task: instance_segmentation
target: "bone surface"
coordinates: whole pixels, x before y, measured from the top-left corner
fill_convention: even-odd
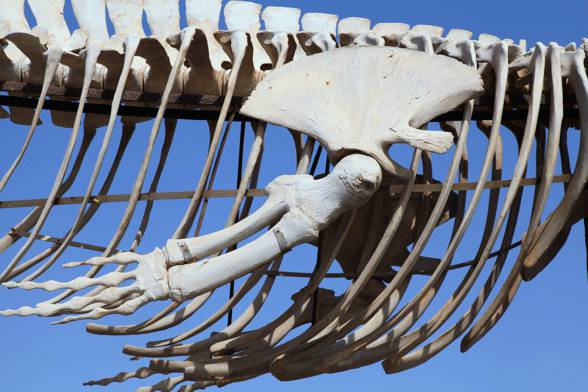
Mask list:
[[[133,370],[87,384],[104,385],[152,376],[162,377],[140,391],[186,391],[241,382],[269,373],[284,381],[343,371],[380,362],[387,373],[401,372],[431,360],[462,336],[461,351],[467,351],[497,325],[520,290],[554,260],[578,221],[587,224],[588,142],[588,79],[586,75],[587,42],[527,46],[525,38],[517,41],[449,26],[383,21],[372,26],[371,19],[323,13],[245,1],[199,0],[0,0],[0,73],[4,122],[29,129],[0,180],[0,192],[13,192],[37,139],[43,110],[50,109],[53,124],[70,129],[59,167],[42,192],[44,199],[0,201],[0,208],[35,206],[2,234],[0,280],[5,289],[54,291],[53,297],[36,305],[0,311],[0,315],[57,317],[56,324],[134,314],[146,305],[161,307],[139,322],[120,325],[89,324],[87,332],[105,335],[147,335],[177,327],[182,329],[141,346],[125,346],[123,352],[143,363]],[[184,193],[158,188],[166,163],[174,160],[177,116],[208,120],[201,167],[182,169]],[[153,205],[169,198],[187,199],[173,230],[163,238],[151,238]],[[240,123],[236,186],[219,190],[219,174],[226,170],[234,126]],[[279,151],[293,167],[265,183],[265,165],[275,165],[275,146],[267,140],[283,131],[292,142]],[[137,146],[145,146],[125,195],[111,194],[116,174],[128,176],[125,158]],[[473,232],[477,214],[485,217],[476,254],[471,261],[453,260]],[[77,238],[85,230],[97,229],[101,212],[114,230],[104,246]],[[209,231],[213,198],[232,197],[222,229]],[[316,265],[303,264],[307,272],[283,271],[280,266],[309,262],[298,253],[306,246],[317,247]],[[306,278],[301,289],[282,299],[281,281],[291,276]],[[62,260],[75,246],[100,254],[78,262]],[[490,272],[473,302],[457,314],[487,267]],[[58,260],[67,268],[89,269],[68,280],[59,278]],[[347,288],[338,294],[324,287],[330,278],[348,279]],[[276,299],[284,309],[260,323],[266,307]],[[62,204],[78,204],[74,219],[62,216]],[[473,154],[467,147],[481,136],[485,153]],[[437,234],[450,233],[440,253],[426,253],[440,242]],[[102,207],[111,202],[124,203],[120,217]],[[64,227],[62,234],[48,232],[57,220]],[[97,156],[92,155],[96,135],[102,135]],[[515,256],[505,279],[500,278],[511,255]],[[467,269],[461,278],[451,279],[453,269]],[[121,122],[120,143],[110,142]],[[441,131],[428,131],[427,124],[439,122]],[[446,299],[443,285],[457,283]],[[138,123],[147,123],[147,136],[139,132]],[[396,151],[409,152],[409,165]],[[73,10],[76,24],[63,16]],[[477,118],[480,135],[470,124]],[[220,305],[213,300],[229,292]],[[81,186],[83,195],[69,194]],[[331,272],[337,263],[342,272]]]

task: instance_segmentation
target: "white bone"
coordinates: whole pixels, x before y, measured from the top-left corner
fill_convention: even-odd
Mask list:
[[[320,231],[347,210],[358,208],[368,200],[379,187],[382,176],[381,169],[374,159],[361,155],[354,155],[343,159],[329,176],[319,180],[306,175],[285,176],[277,179],[269,188],[270,194],[276,190],[275,196],[288,203],[288,211],[272,230],[244,247],[220,256],[193,264],[173,267],[167,272],[166,267],[167,252],[158,249],[147,255],[124,253],[108,258],[97,258],[80,263],[69,263],[68,267],[87,265],[101,266],[109,263],[126,264],[137,262],[138,266],[134,271],[123,274],[113,273],[99,279],[75,279],[68,283],[49,282],[41,283],[7,284],[8,287],[39,288],[53,290],[68,287],[88,287],[92,285],[116,285],[127,279],[136,279],[135,283],[125,288],[109,288],[94,296],[76,297],[62,304],[39,304],[36,308],[24,307],[17,310],[1,311],[2,316],[25,316],[30,315],[51,316],[91,310],[82,316],[65,318],[62,323],[85,319],[99,318],[109,314],[130,314],[148,302],[165,299],[170,296],[179,301],[195,297],[255,269],[279,256],[289,249],[301,243],[315,241]],[[130,294],[140,295],[110,311],[101,307],[93,308],[93,304],[115,304]]]
[[[1,284],[9,289],[20,288],[27,290],[40,289],[47,291],[56,291],[62,289],[67,289],[82,290],[92,286],[97,285],[108,287],[115,287],[122,283],[126,280],[130,279],[133,275],[129,273],[121,273],[115,272],[105,275],[98,279],[94,279],[85,277],[80,277],[68,282],[59,282],[51,280],[49,281],[39,283],[39,282],[26,281],[21,283],[11,282]]]
[[[299,33],[299,39],[303,48],[309,55],[334,49],[337,45],[336,39],[338,16],[333,14],[311,13],[307,13],[302,18],[302,25],[303,33]]]
[[[111,287],[94,296],[81,296],[75,297],[61,304],[55,304],[43,303],[34,308],[30,307],[25,307],[15,310],[0,311],[0,315],[11,316],[19,316],[36,315],[48,317],[91,310],[82,316],[64,319],[61,323],[87,319],[99,318],[109,314],[130,314],[146,303],[157,300],[169,298],[169,292],[165,262],[164,252],[157,248],[155,251],[146,255],[123,254],[109,258],[94,259],[84,263],[73,263],[69,265],[92,265],[97,262],[101,265],[108,263],[123,263],[127,264],[131,261],[138,263],[136,269],[123,275],[108,275],[102,278],[89,280],[83,279],[74,280],[68,283],[48,282],[44,284],[30,283],[22,284],[31,288],[40,288],[49,290],[72,286],[88,287],[92,285],[112,285],[124,278],[135,279],[135,283],[125,287]],[[114,309],[108,310],[101,308],[87,307],[94,304],[114,304],[131,294],[139,294],[139,297],[126,302]],[[8,287],[14,287],[10,283]]]
[[[0,180],[0,192],[2,191],[8,182],[24,156],[40,122],[40,116],[49,88],[58,69],[63,52],[61,49],[48,49],[47,54],[46,67],[42,87],[37,106],[33,115],[30,127],[22,147],[11,166]]]
[[[315,241],[318,237],[318,233],[344,212],[362,206],[379,187],[382,174],[379,165],[371,158],[361,155],[353,155],[343,159],[327,177],[318,180],[306,175],[285,176],[277,178],[268,188],[271,197],[280,199],[288,205],[288,211],[271,231],[243,247],[231,252],[195,263],[173,267],[168,270],[171,294],[174,299],[181,301],[194,297],[240,277],[278,257],[286,251],[300,244]],[[187,242],[188,251],[194,251]]]
[[[261,15],[265,25],[265,32],[258,34],[258,38],[263,44],[272,60],[274,67],[285,63],[290,50],[294,51],[293,60],[305,56],[304,51],[299,44],[297,34],[300,30],[300,26],[299,22],[301,13],[300,9],[285,7],[266,7]]]
[[[186,7],[187,21],[189,26],[194,26],[205,29],[210,31],[214,31],[218,30],[220,14],[222,6],[222,0],[186,0]]]
[[[275,7],[271,6],[264,9],[262,14],[262,18],[265,26],[265,30],[272,32],[282,32],[294,34],[298,33],[300,30],[299,19],[300,21],[301,10],[296,8],[284,7]]]
[[[481,92],[480,80],[474,74],[439,60],[437,56],[428,56],[434,60],[412,59],[403,49],[389,54],[398,64],[399,70],[386,69],[389,73],[369,66],[368,61],[378,64],[378,56],[370,57],[368,52],[346,56],[338,55],[348,49],[341,49],[327,61],[307,62],[301,60],[284,72],[272,71],[245,104],[242,112],[264,120],[270,119],[277,124],[296,128],[319,140],[326,147],[332,161],[337,164],[335,172],[341,171],[349,160],[359,157],[370,159],[356,153],[371,155],[387,170],[394,174],[407,174],[385,154],[390,143],[407,143],[420,149],[442,152],[451,146],[449,135],[428,133],[417,129],[418,125],[440,113],[449,110]],[[94,284],[110,288],[94,297],[75,298],[65,304],[42,306],[0,313],[8,315],[54,315],[72,312],[82,312],[81,316],[66,318],[64,322],[101,317],[111,314],[131,314],[149,301],[169,298],[171,289],[175,300],[182,301],[236,278],[281,255],[290,247],[299,243],[317,240],[318,228],[328,225],[343,208],[329,198],[342,193],[341,188],[333,185],[326,178],[321,182],[302,177],[296,177],[296,187],[280,189],[277,204],[270,191],[270,198],[253,219],[245,220],[226,229],[207,236],[185,240],[168,242],[165,251],[157,251],[145,256],[124,254],[107,259],[94,259],[76,265],[100,265],[138,261],[143,272],[107,275],[97,279],[81,278],[65,283],[51,281],[43,283],[8,283],[7,287],[36,288],[55,290],[65,288],[81,289]],[[228,28],[234,31],[227,42],[232,49],[234,62],[223,108],[231,101],[243,56],[250,57],[249,42],[253,44],[254,60],[258,54],[259,6],[248,2],[235,1],[230,3],[232,11],[226,11]],[[340,26],[342,36],[351,36],[349,43],[363,45],[380,45],[382,36],[407,35],[408,47],[425,48],[432,54],[433,43],[439,44],[443,29],[435,26],[419,25],[412,29],[406,24],[381,24],[369,31],[369,20],[366,28],[360,32],[355,31],[363,22],[356,20],[356,24],[347,21]],[[57,42],[56,35],[66,35],[61,14],[43,13],[45,9],[52,11],[59,0],[45,2],[30,0],[41,29],[33,30],[39,39],[36,47],[29,54],[48,43]],[[179,10],[177,0],[145,0],[151,7],[149,23],[162,38],[179,31]],[[482,33],[476,43],[481,62],[499,63],[492,54],[492,46],[508,44],[508,60],[516,60],[509,65],[511,71],[528,65],[530,55],[523,56],[526,44],[522,40],[517,47],[511,39],[501,41],[496,37]],[[298,31],[298,21],[294,22],[295,12],[291,9],[282,13],[280,7],[268,7],[263,13],[266,29],[280,37],[270,43],[284,52],[288,45],[289,35]],[[221,0],[187,0],[188,23],[193,27],[216,31]],[[302,20],[304,30],[314,35],[306,35],[303,44],[309,46],[313,43],[324,51],[336,47],[329,41],[336,32],[337,18],[311,17]],[[138,0],[106,0],[117,32],[141,31],[137,9],[130,13],[126,12],[125,4],[138,5]],[[473,45],[470,32],[454,29],[449,32],[442,47],[434,46],[435,50],[460,59],[463,54],[462,45]],[[103,48],[110,39],[98,20],[93,22],[85,15],[80,22],[82,29],[90,34],[91,64],[95,64],[97,48]],[[244,375],[236,376],[232,365],[232,354],[224,352],[230,359],[213,362],[210,367],[227,373],[227,377],[218,383],[228,383],[266,371],[267,364],[251,366]],[[584,56],[576,59],[574,74],[569,84],[577,90],[580,113],[587,106]],[[14,28],[11,17],[0,23],[3,32],[17,32],[27,39],[30,30],[23,13],[17,10],[22,0],[9,2],[9,12],[21,15],[13,19],[23,28]],[[277,221],[274,230],[247,246],[218,257],[213,254]],[[271,348],[289,333],[291,329],[279,329],[269,339],[262,339],[260,346],[270,342],[270,347],[254,347],[252,353],[261,352],[270,360],[282,347]],[[202,347],[203,352],[194,353],[184,346],[182,355],[192,355],[180,371],[193,372],[187,366],[195,363],[203,368],[210,364],[209,346]],[[47,54],[50,61],[47,67],[41,97],[45,97],[59,61],[55,60],[61,47],[49,47]],[[494,69],[498,80],[495,94],[504,96],[508,65],[501,54],[500,69]],[[242,69],[254,86],[263,74],[258,66],[261,62],[255,60],[256,67],[249,67],[250,59]],[[552,242],[551,234],[543,233],[536,242],[534,253],[541,254]],[[366,325],[370,333],[390,319],[384,314],[372,314],[373,318]],[[43,73],[28,71],[25,57],[21,53],[19,70],[25,80],[31,81],[29,74],[37,77]],[[167,380],[149,389],[154,390],[175,387],[182,377]],[[493,132],[498,135],[502,106],[495,104]],[[136,277],[141,283],[125,288],[113,288],[128,277]],[[330,331],[313,337],[327,341],[314,347],[315,352],[329,345]],[[177,72],[172,72],[162,106],[166,106],[171,87],[177,78]],[[294,325],[303,318],[308,321],[311,300],[304,303],[304,317],[293,317]],[[253,339],[236,361],[247,362],[250,346],[260,342]],[[565,216],[556,216],[555,229],[560,229],[566,222]],[[508,194],[515,192],[520,174],[518,169]],[[73,0],[78,9],[87,7],[88,0]],[[388,325],[393,335],[404,327],[404,319],[399,326]],[[92,78],[90,72],[86,72],[84,87],[86,93]],[[387,79],[394,79],[394,72],[404,73],[404,80],[399,77],[391,84]],[[225,109],[216,128],[218,133],[227,113]],[[187,244],[190,257],[180,248],[180,243]],[[167,280],[166,261],[174,275]],[[412,306],[428,306],[428,302],[418,300]],[[122,93],[125,78],[121,78],[117,92]],[[504,219],[501,213],[496,229],[496,236]],[[572,43],[564,49],[570,52],[576,51],[576,46]],[[346,203],[353,199],[349,194],[340,198]],[[356,353],[360,357],[365,348],[358,345]],[[175,69],[183,67],[184,60],[181,56]],[[364,170],[374,162],[358,164]],[[133,54],[126,57],[128,71]],[[476,340],[480,332],[479,326],[473,330]],[[313,186],[318,183],[322,184],[315,195]],[[336,333],[347,327],[343,324],[338,324]],[[452,179],[443,185],[446,190],[453,183]],[[355,343],[355,336],[350,334],[346,339]],[[421,78],[421,74],[434,75],[430,79]],[[184,55],[189,43],[182,42]],[[553,161],[546,160],[546,167],[553,166]],[[50,33],[48,40],[42,34],[45,30]],[[195,260],[199,262],[192,265],[181,265]],[[585,39],[583,49],[588,51],[588,44]],[[99,0],[90,5],[99,8]],[[429,45],[419,46],[418,39]],[[551,151],[559,143],[552,142]],[[275,233],[281,233],[282,243]],[[401,299],[390,297],[394,303]],[[0,8],[0,15],[8,14]],[[422,64],[431,61],[428,68]],[[320,203],[328,198],[329,204]],[[85,99],[81,99],[79,112]],[[58,30],[50,28],[59,24]],[[192,42],[193,35],[186,34]],[[212,142],[211,151],[217,147]],[[568,202],[566,211],[572,209]],[[313,351],[309,350],[311,363]],[[160,277],[153,282],[153,275]],[[80,127],[78,118],[75,128]],[[563,76],[569,77],[567,69]],[[0,0],[0,7],[6,3]],[[381,344],[382,339],[373,342]],[[567,202],[573,198],[566,196]],[[584,173],[582,183],[586,182]]]
[[[396,36],[409,31],[410,29],[410,25],[403,23],[379,23],[374,26],[373,31],[377,34],[381,36],[393,35]]]
[[[338,30],[340,34],[359,34],[370,31],[371,25],[371,21],[370,19],[355,17],[350,17],[339,20]]]
[[[416,25],[412,27],[412,31],[418,34],[420,34],[431,37],[441,37],[443,33],[444,29],[443,27],[430,25]]]
[[[80,26],[80,29],[88,35],[88,46],[95,46],[102,47],[108,42],[110,38],[108,33],[106,21],[105,0],[94,0],[90,1],[84,0],[71,0],[75,16]]]
[[[489,34],[484,33],[479,35],[479,40],[478,38],[479,43],[483,46],[487,46],[495,43],[501,40],[500,39],[500,38],[496,36]]]
[[[109,16],[114,26],[115,32],[118,35],[133,35],[137,37],[142,37],[145,35],[143,30],[142,23],[144,0],[106,0]]]
[[[385,46],[385,42],[386,42],[384,38],[371,31],[369,32],[363,33],[359,35],[354,39],[353,44],[361,46],[361,45],[368,46]]]
[[[564,51],[567,52],[575,52],[577,49],[577,44],[574,42],[572,42],[570,43],[564,47]]]
[[[224,9],[225,21],[227,26],[230,31],[242,30],[251,33],[257,33],[260,28],[260,17],[262,6],[256,3],[245,1],[240,1],[234,0],[227,3]]]
[[[34,15],[38,25],[42,28],[47,30],[49,37],[49,44],[61,46],[69,40],[70,36],[70,31],[64,18],[63,12],[65,0],[28,0],[28,3]]]
[[[172,266],[183,264],[187,261],[183,249],[189,249],[190,259],[198,260],[221,251],[247,238],[271,224],[275,223],[279,218],[287,212],[288,206],[283,197],[280,197],[280,192],[271,192],[276,195],[272,198],[270,197],[259,210],[246,218],[222,230],[207,235],[186,240],[169,240],[166,244],[165,250],[167,255],[168,265]],[[267,188],[271,189],[271,185]]]
[[[361,151],[375,158],[388,171],[406,176],[406,171],[394,163],[387,155],[385,146],[395,143],[407,143],[422,149],[439,152],[445,151],[451,146],[453,139],[449,134],[437,134],[415,129],[439,115],[448,111],[483,91],[478,73],[456,61],[442,56],[432,56],[403,49],[366,47],[357,47],[323,53],[301,59],[274,71],[261,82],[242,108],[241,112],[252,117],[300,131],[320,141],[334,162],[347,151]]]
[[[248,34],[252,48],[252,58],[246,57],[243,62],[243,71],[239,81],[239,88],[236,89],[237,93],[244,94],[248,94],[252,89],[260,76],[259,74],[264,66],[272,63],[257,37],[261,25],[260,22],[261,5],[256,3],[244,1],[231,1],[224,7],[224,15],[226,24],[228,29],[233,32],[240,31]],[[238,35],[230,37],[231,41],[236,38],[244,39],[243,43],[239,41],[236,45],[244,50],[248,47],[247,38]],[[230,45],[234,58],[236,52],[232,41]],[[229,45],[224,44],[228,49]]]
[[[86,50],[85,59],[85,67],[83,84],[74,124],[57,174],[54,180],[50,193],[46,200],[41,213],[31,233],[31,235],[19,250],[5,269],[0,279],[4,280],[9,276],[31,247],[49,215],[59,191],[60,186],[64,178],[74,149],[81,125],[83,115],[83,111],[96,67],[100,51],[99,47],[95,46],[91,46]],[[35,130],[31,127],[31,132]]]
[[[385,40],[370,30],[371,24],[370,19],[351,17],[343,19],[339,22],[339,30],[341,46],[345,46],[354,45],[359,46],[363,45],[378,46],[384,46]]]
[[[325,32],[336,36],[337,30],[337,25],[339,18],[338,16],[333,14],[319,13],[305,13],[302,17],[301,24],[302,22],[302,30],[305,32],[316,33],[320,33]]]
[[[180,28],[179,0],[144,0],[144,7],[150,29],[154,35],[164,39],[179,32]]]
[[[197,263],[173,267],[168,272],[172,298],[179,302],[196,297],[200,294],[210,291],[224,284],[234,280],[280,256],[283,252],[273,232],[267,232],[252,243],[239,248],[232,252]]]
[[[466,41],[471,39],[473,35],[473,33],[469,31],[461,29],[451,29],[447,35],[446,38],[449,40],[456,42],[462,41]]]
[[[24,0],[2,0],[0,3],[0,20],[5,21],[9,23],[9,32],[29,32],[30,30],[29,24],[25,16],[24,9]]]

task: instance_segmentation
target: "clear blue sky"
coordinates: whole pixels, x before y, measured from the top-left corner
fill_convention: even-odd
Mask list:
[[[577,226],[555,261],[535,281],[523,285],[514,303],[499,325],[482,341],[466,354],[459,353],[459,343],[454,345],[423,366],[401,374],[386,376],[379,365],[344,373],[288,383],[279,383],[270,376],[228,387],[230,391],[273,390],[288,391],[333,389],[341,392],[382,389],[409,392],[433,390],[450,390],[455,392],[516,391],[550,392],[555,390],[583,392],[588,390],[587,356],[588,352],[588,288],[583,228]],[[173,330],[147,337],[110,338],[85,334],[84,325],[50,326],[48,318],[0,319],[0,377],[0,391],[82,391],[82,382],[140,367],[119,351],[125,343],[143,345],[151,338],[164,338],[197,324],[205,315],[199,315]],[[373,22],[403,22],[411,24],[430,24],[467,29],[476,33],[491,33],[503,38],[527,39],[528,43],[556,41],[563,45],[588,35],[586,20],[588,8],[584,0],[567,0],[556,2],[517,1],[467,2],[414,1],[398,2],[376,0],[324,2],[314,1],[262,1],[263,5],[297,6],[308,12],[332,12],[344,17],[355,16],[371,18]],[[44,123],[33,140],[30,152],[9,188],[0,196],[1,200],[46,197],[67,141],[68,130],[53,126],[48,113],[43,114]],[[160,190],[181,191],[193,188],[205,155],[208,134],[205,124],[183,121],[179,126]],[[281,174],[293,173],[294,160],[289,135],[282,129],[269,127],[260,186]],[[139,250],[145,253],[162,244],[172,234],[186,204],[164,202],[155,208],[149,231]],[[127,193],[143,152],[149,127],[142,123],[136,133],[111,193]],[[78,236],[77,240],[100,244],[107,243],[124,208],[121,203],[106,206],[92,224]],[[6,169],[25,135],[26,128],[5,121],[0,131],[0,173]],[[235,182],[238,133],[236,127],[229,139],[217,185],[220,190],[233,187]],[[305,281],[294,279],[281,282],[258,324],[290,305],[290,295],[302,287]],[[0,290],[0,309],[33,304],[48,297],[41,293]],[[57,207],[43,230],[47,234],[62,235],[74,216],[76,208]],[[455,260],[470,260],[477,248],[483,218],[479,213]],[[82,194],[103,134],[102,128],[89,151],[79,179],[70,190],[69,195]],[[283,267],[288,270],[313,270],[314,249],[307,247],[291,254]],[[230,201],[213,201],[204,231],[217,230],[223,226]],[[476,178],[486,141],[475,129],[468,144],[472,158],[471,177]],[[22,210],[0,210],[0,232],[4,232],[29,211]],[[143,309],[135,318],[111,317],[104,321],[110,324],[126,324],[144,319],[162,307],[159,303]],[[440,256],[447,244],[442,232],[425,251],[426,256]],[[157,377],[147,380],[111,386],[110,391],[125,391],[157,382]],[[121,246],[128,247],[142,215],[141,205]],[[82,273],[54,268],[45,278],[66,279]],[[95,255],[88,252],[70,250],[62,257],[63,262]],[[226,298],[227,292],[222,290],[202,312],[207,315]],[[513,138],[504,130],[506,156],[514,151]],[[561,195],[561,186],[556,185],[547,209],[552,209]],[[435,177],[441,180],[447,160],[440,157]],[[0,256],[0,265],[6,264],[16,250],[12,249]],[[454,288],[449,282],[440,295],[444,301]],[[505,164],[504,177],[512,176],[513,161]],[[340,293],[346,284],[329,282]],[[571,150],[578,131],[570,130]],[[45,245],[37,244],[29,254],[43,250]],[[527,191],[525,204],[528,208],[531,193]],[[443,302],[435,301],[432,306],[435,311]],[[455,283],[460,273],[448,281]],[[525,228],[519,227],[517,239]],[[223,320],[215,329],[225,326]],[[464,305],[456,314],[463,314]],[[469,306],[472,296],[464,302]],[[526,225],[523,217],[519,226]],[[156,151],[161,147],[161,136]]]

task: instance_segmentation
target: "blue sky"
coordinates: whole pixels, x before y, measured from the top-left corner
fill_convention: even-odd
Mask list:
[[[334,389],[342,392],[381,388],[412,392],[428,390],[477,391],[554,391],[584,392],[588,387],[586,367],[588,348],[588,289],[583,227],[574,228],[566,245],[552,264],[534,282],[523,284],[515,301],[498,326],[466,354],[459,353],[459,344],[455,344],[422,367],[387,377],[378,364],[346,373],[281,384],[269,376],[228,387],[231,391],[270,390],[288,391]],[[48,319],[0,319],[0,370],[2,391],[28,391],[45,390],[82,391],[82,382],[139,367],[119,352],[124,344],[144,345],[151,338],[165,338],[197,324],[204,316],[199,315],[173,330],[147,337],[108,338],[86,334],[83,325],[51,326]],[[526,39],[528,43],[556,41],[563,45],[588,35],[586,27],[587,4],[583,1],[536,2],[532,1],[452,2],[425,1],[389,2],[378,0],[324,2],[314,1],[261,1],[263,5],[297,6],[307,12],[332,12],[344,17],[355,16],[371,18],[373,22],[402,22],[410,24],[429,24],[493,34],[503,38]],[[30,152],[11,184],[0,196],[0,200],[46,197],[54,177],[68,137],[69,130],[52,126],[49,112],[42,115],[43,123],[33,141]],[[182,121],[179,125],[169,161],[160,186],[161,191],[183,191],[193,188],[206,153],[208,132],[204,123]],[[267,135],[260,186],[279,175],[293,173],[294,159],[289,136],[283,129],[269,127]],[[155,207],[150,228],[139,250],[145,253],[163,244],[173,231],[186,205],[182,202],[162,202]],[[127,193],[145,147],[149,125],[144,123],[138,127],[111,193]],[[107,244],[124,208],[123,204],[112,204],[103,208],[91,225],[76,237],[80,242]],[[24,138],[26,128],[5,121],[0,131],[0,173],[5,170]],[[305,284],[301,279],[285,279],[278,284],[257,326],[290,305],[290,296]],[[236,126],[229,138],[216,188],[223,189],[235,187],[238,130]],[[48,296],[41,293],[0,290],[0,309],[36,303]],[[476,253],[484,216],[477,214],[470,231],[456,257],[456,261],[469,260]],[[42,232],[60,236],[76,214],[76,208],[57,207]],[[82,195],[105,129],[99,129],[78,179],[68,194]],[[303,247],[287,257],[283,270],[311,271],[314,265],[315,249]],[[208,232],[222,228],[231,200],[211,201],[204,230]],[[475,129],[468,143],[472,162],[471,177],[476,178],[485,148],[485,138]],[[110,324],[125,324],[145,319],[162,307],[153,303],[131,318],[113,317],[104,320]],[[442,228],[425,251],[426,256],[438,257],[447,246],[447,228]],[[4,232],[29,211],[21,210],[0,210],[0,232]],[[435,311],[450,295],[461,272],[457,272],[450,279],[431,308]],[[53,268],[45,278],[70,279],[82,272]],[[153,379],[112,386],[109,391],[127,391],[159,380]],[[226,290],[218,293],[201,313],[209,314],[227,298]],[[121,246],[129,246],[142,214],[141,205]],[[65,262],[95,255],[86,251],[68,250],[61,259]],[[449,157],[436,157],[435,177],[441,180]],[[515,153],[513,138],[503,129],[505,155]],[[561,186],[555,185],[547,210],[552,210],[561,194]],[[6,264],[17,249],[11,249],[0,256],[0,264]],[[524,211],[515,240],[521,236],[528,218]],[[348,282],[328,282],[329,287],[341,292]],[[514,162],[505,162],[504,177],[511,177]],[[573,152],[578,132],[570,129],[570,145]],[[45,244],[36,244],[28,255],[44,250]],[[456,314],[461,315],[472,300],[471,295]],[[406,151],[398,148],[399,161],[406,161]],[[532,194],[527,190],[524,205],[528,207]],[[252,138],[248,131],[246,147],[250,146]],[[161,149],[162,131],[155,152]],[[114,157],[112,147],[106,162]],[[529,168],[529,176],[534,176],[534,168]],[[224,319],[214,329],[224,327]],[[480,283],[471,291],[477,294]]]

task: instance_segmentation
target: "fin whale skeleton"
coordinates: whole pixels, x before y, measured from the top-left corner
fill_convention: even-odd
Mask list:
[[[243,1],[205,0],[185,0],[187,27],[181,30],[179,0],[70,0],[80,29],[71,32],[63,15],[65,0],[27,0],[38,25],[32,28],[24,13],[25,0],[0,0],[0,89],[9,94],[0,97],[10,121],[31,127],[20,151],[0,183],[0,191],[8,184],[34,137],[41,111],[50,109],[55,125],[72,129],[60,169],[47,199],[0,202],[0,208],[37,207],[0,240],[0,254],[23,238],[25,242],[0,273],[0,280],[6,287],[64,292],[34,307],[0,311],[5,316],[67,316],[60,323],[132,313],[151,301],[168,301],[167,307],[138,325],[87,325],[88,332],[111,335],[146,334],[171,328],[187,320],[207,303],[216,289],[229,284],[234,288],[227,303],[197,326],[174,337],[148,343],[147,347],[125,346],[124,353],[139,358],[153,358],[147,367],[87,384],[102,385],[160,374],[178,374],[141,391],[187,391],[239,382],[269,373],[284,381],[342,371],[380,362],[388,374],[426,363],[464,333],[461,349],[466,351],[498,323],[523,281],[532,279],[553,260],[575,223],[587,218],[588,146],[588,78],[586,74],[587,39],[580,45],[537,44],[529,50],[525,43],[483,34],[474,40],[471,32],[454,28],[446,34],[439,26],[382,23],[372,27],[371,20],[316,13],[304,14],[296,8],[266,7]],[[194,190],[171,194],[156,189],[180,118],[209,120],[209,150]],[[305,287],[292,297],[292,306],[258,329],[246,330],[265,304],[277,277],[290,274],[279,270],[283,256],[303,242],[318,245],[318,262]],[[141,200],[149,202],[182,197],[191,200],[182,220],[163,248],[147,254],[135,253],[152,214],[147,208],[129,252],[116,253]],[[459,266],[469,271],[438,313],[414,329],[440,290],[458,248],[480,204],[484,190],[490,190],[484,229],[476,259]],[[257,189],[267,123],[279,125],[291,131],[297,174],[275,178],[264,190]],[[215,191],[214,180],[232,123],[251,123],[255,140],[248,155],[241,151],[239,183],[236,190]],[[109,188],[137,124],[154,118],[142,164],[128,195],[109,195]],[[64,198],[78,170],[67,171],[81,128],[85,147],[73,161],[80,163],[99,126],[108,128],[84,196]],[[127,206],[107,247],[74,241],[102,204],[123,201]],[[65,248],[79,246],[100,251],[103,256],[65,266],[91,266],[85,275],[68,282],[35,281],[54,265]],[[209,197],[234,197],[225,229],[205,235],[199,235]],[[78,204],[79,212],[64,238],[42,236],[44,222],[59,204]],[[476,121],[488,142],[478,178],[469,178],[467,141],[472,121]],[[466,298],[490,258],[496,258],[485,285],[459,322],[433,338]],[[123,131],[115,160],[99,192],[94,191],[117,117],[123,117]],[[453,221],[450,243],[440,259],[421,255],[438,225]],[[518,151],[511,180],[502,179],[503,150],[502,125],[515,137]],[[319,286],[336,260],[344,269],[340,277],[353,279],[341,297]],[[530,221],[520,242],[513,241],[522,208],[522,188],[535,185]],[[141,192],[162,124],[167,132],[149,194]],[[318,178],[307,174],[316,144],[334,167]],[[389,146],[399,143],[414,147],[410,168],[398,164],[389,153]],[[511,252],[518,247],[516,262],[488,308],[482,312]],[[434,156],[454,149],[444,181],[433,180]],[[550,192],[557,182],[566,189],[556,209],[542,222]],[[408,302],[403,300],[413,274],[426,270],[427,282]],[[232,322],[221,331],[195,343],[191,339],[227,315]],[[572,169],[567,134],[569,128],[580,129],[576,164]],[[233,320],[233,309],[264,278],[250,305]],[[27,259],[34,241],[52,242],[51,247]],[[534,145],[537,179],[525,178]],[[264,196],[265,204],[250,214],[252,199]],[[440,121],[443,132],[426,131],[428,122]],[[101,267],[113,264],[116,271],[99,276]],[[237,245],[260,231],[262,235],[245,246]],[[143,28],[144,13],[153,35],[147,37]],[[491,252],[504,231],[500,252]],[[106,11],[116,33],[108,34]],[[221,11],[228,30],[218,29]],[[306,329],[293,338],[290,332],[303,325]],[[198,217],[196,236],[188,236]],[[240,277],[247,277],[239,288],[233,284]],[[75,295],[85,288],[93,288],[87,295]],[[560,157],[562,174],[554,173]],[[424,175],[416,176],[421,163]]]

